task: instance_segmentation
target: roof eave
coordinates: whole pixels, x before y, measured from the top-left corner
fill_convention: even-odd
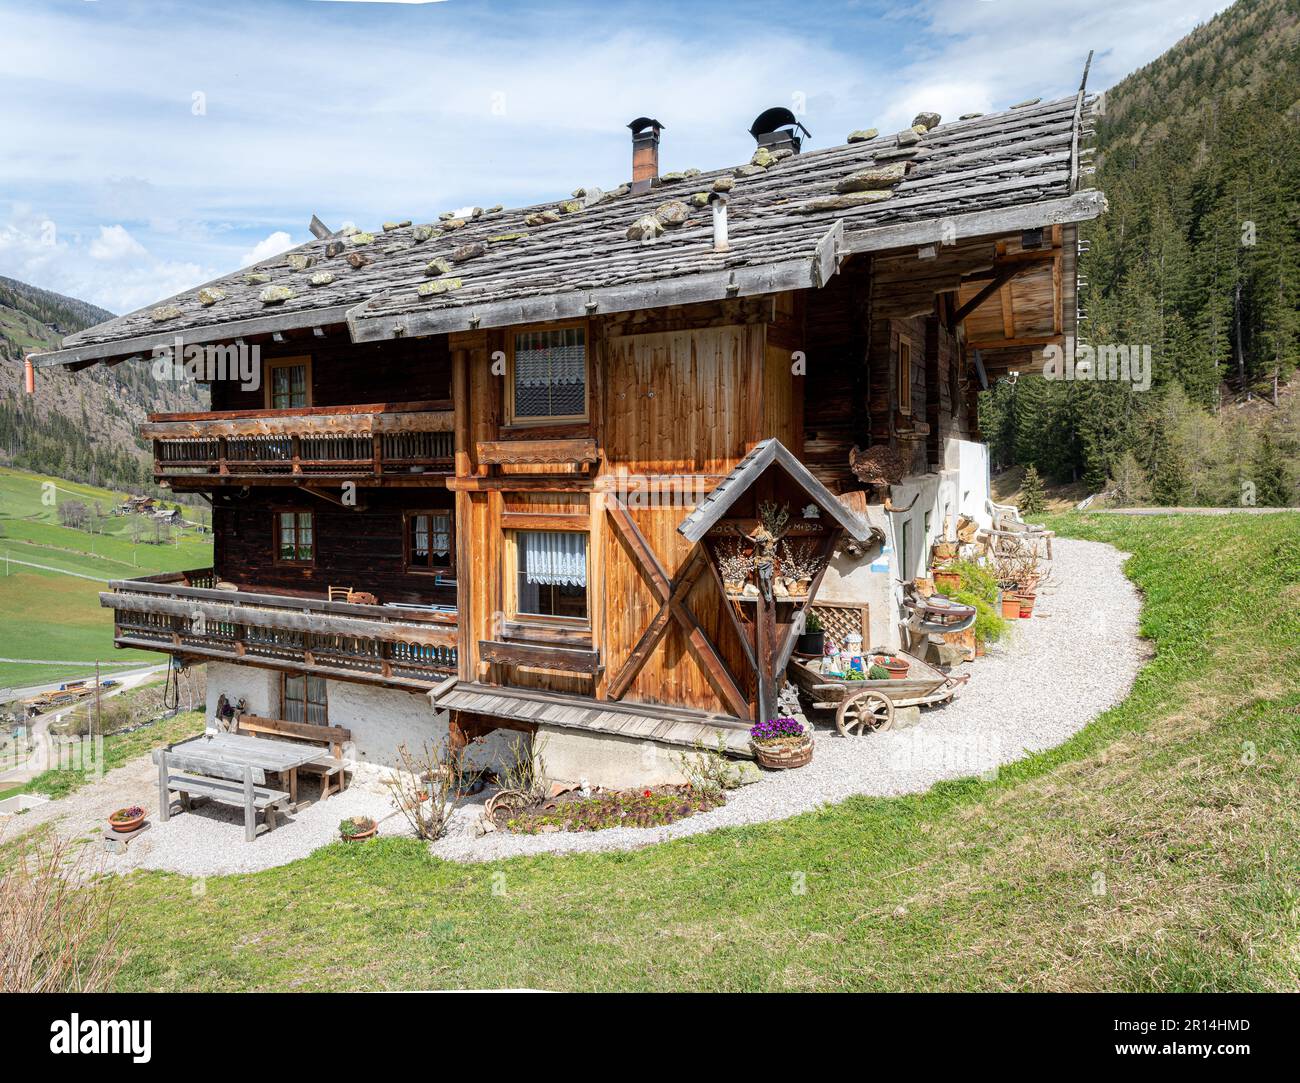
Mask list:
[[[179,339],[183,347],[283,331],[342,324],[352,306],[345,304],[322,309],[298,310],[203,326],[168,331],[162,328],[152,334],[83,345],[73,345],[53,351],[29,355],[37,367],[62,365],[78,367],[104,360],[150,355],[159,348],[173,349]]]
[[[844,242],[845,254],[855,254],[900,249],[933,243],[952,243],[957,240],[1092,220],[1104,213],[1107,205],[1105,197],[1099,189],[1087,189],[1064,197],[1005,207],[888,225],[847,233]]]

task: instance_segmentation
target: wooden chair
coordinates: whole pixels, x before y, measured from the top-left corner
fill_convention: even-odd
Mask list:
[[[337,601],[348,602],[353,591],[351,587],[342,587],[328,586],[328,600],[332,602]]]

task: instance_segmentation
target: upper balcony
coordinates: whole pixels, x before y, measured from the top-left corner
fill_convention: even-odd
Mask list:
[[[448,401],[425,402],[189,413],[151,414],[139,433],[153,442],[155,480],[177,489],[202,489],[229,484],[267,484],[349,480],[366,486],[428,484],[428,475],[447,476],[454,470],[453,412]]]
[[[457,614],[442,607],[361,604],[273,592],[264,588],[242,589],[220,581],[211,568],[114,582],[100,596],[101,604],[114,610],[115,646],[316,673],[325,676],[419,690],[430,689],[456,672]]]

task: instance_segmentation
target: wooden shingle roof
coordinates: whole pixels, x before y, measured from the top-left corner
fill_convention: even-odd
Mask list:
[[[435,333],[822,285],[848,254],[1095,217],[1105,204],[1099,193],[1077,191],[1076,143],[1080,98],[1071,97],[933,127],[916,138],[911,129],[784,158],[769,165],[664,175],[650,192],[633,196],[626,188],[518,209],[482,211],[463,220],[392,224],[392,228],[310,241],[292,251],[66,338],[61,350],[37,358],[41,364],[79,364],[146,353],[180,335],[188,344],[347,322],[355,341]],[[629,225],[676,200],[685,204],[685,220],[649,243],[627,239]],[[729,251],[714,252],[708,194],[725,186],[729,177]],[[903,177],[877,192],[842,192],[851,174],[902,163]]]

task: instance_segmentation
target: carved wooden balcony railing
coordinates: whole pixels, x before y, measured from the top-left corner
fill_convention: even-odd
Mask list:
[[[426,690],[456,672],[456,615],[452,613],[301,598],[243,590],[217,589],[217,579],[210,568],[109,583],[110,591],[100,594],[101,604],[114,610],[116,646],[315,673],[322,676]]]
[[[148,422],[140,427],[140,436],[153,442],[155,479],[178,488],[204,488],[212,485],[347,480],[369,485],[421,484],[423,476],[451,474],[454,460],[453,414],[449,403],[440,401],[309,408],[150,415]]]

